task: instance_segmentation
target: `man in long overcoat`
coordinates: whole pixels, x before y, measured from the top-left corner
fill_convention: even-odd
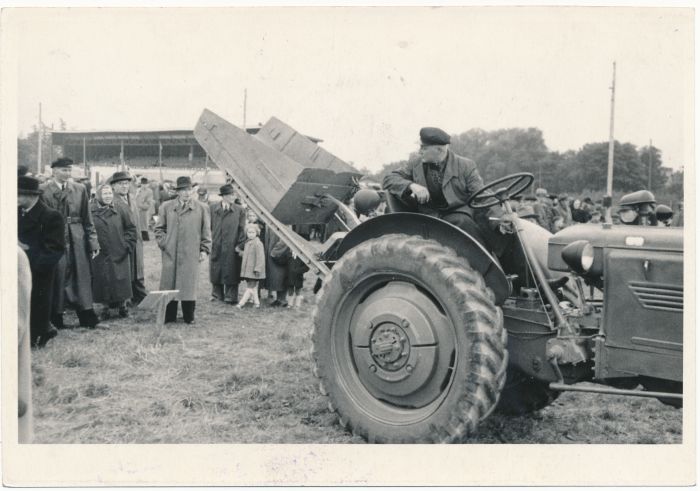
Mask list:
[[[166,306],[165,323],[176,321],[178,301],[182,303],[183,318],[187,324],[193,323],[196,303],[199,274],[199,263],[206,259],[211,250],[211,237],[209,208],[192,197],[192,184],[189,176],[178,177],[176,184],[177,198],[161,204],[158,222],[155,231],[156,240],[162,253],[162,268],[160,286],[160,290],[180,290],[176,298]]]
[[[212,298],[234,304],[238,303],[238,292],[240,280],[240,258],[235,251],[236,246],[242,247],[246,239],[245,228],[246,222],[245,218],[246,214],[243,208],[235,203],[235,197],[233,187],[229,184],[225,184],[220,189],[221,202],[209,204],[210,209],[212,236],[212,247],[210,259],[210,281],[212,285]]]
[[[59,212],[64,219],[66,252],[58,264],[53,291],[52,312],[51,320],[55,327],[64,329],[63,312],[66,305],[76,309],[80,326],[95,328],[100,321],[93,309],[91,259],[99,253],[99,245],[89,208],[89,199],[85,185],[69,181],[73,162],[70,158],[60,158],[52,163],[53,178],[40,187],[43,192],[41,199],[47,206]]]
[[[48,340],[56,336],[57,332],[50,324],[52,293],[56,269],[65,251],[65,234],[63,218],[60,213],[48,207],[38,199],[42,192],[37,179],[27,176],[18,176],[18,237],[26,252],[31,269],[32,280],[30,330],[32,345],[44,346]]]
[[[139,211],[136,200],[129,192],[131,181],[132,179],[128,172],[119,171],[114,173],[110,180],[115,195],[114,200],[115,207],[120,207],[128,211],[131,221],[136,227],[137,231],[140,230]],[[141,234],[137,232],[137,238],[135,247],[130,252],[131,283],[133,296],[131,300],[131,304],[134,308],[146,297],[147,293],[144,283],[144,270],[143,245]]]
[[[153,190],[150,188],[147,177],[142,177],[136,195],[136,201],[138,209],[140,229],[139,233],[141,234],[142,240],[146,241],[150,240],[149,233],[149,226],[151,218],[155,213],[155,204]]]

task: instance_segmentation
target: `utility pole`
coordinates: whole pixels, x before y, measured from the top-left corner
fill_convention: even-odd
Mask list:
[[[244,93],[243,112],[243,130],[246,131],[246,120],[247,100],[247,89],[248,88],[244,89]]]
[[[650,138],[649,143],[648,156],[649,160],[648,167],[648,184],[647,188],[650,192],[651,190],[652,178],[652,141]]]
[[[38,122],[38,129],[37,160],[37,172],[43,175],[42,156],[42,118],[41,114],[42,110],[41,106],[41,102],[39,103]]]
[[[616,62],[613,62],[613,74],[611,90],[611,99],[610,122],[608,158],[607,181],[607,195],[610,200],[610,205],[606,211],[606,222],[612,223],[612,210],[613,182],[614,148],[614,111],[615,95],[616,73]]]

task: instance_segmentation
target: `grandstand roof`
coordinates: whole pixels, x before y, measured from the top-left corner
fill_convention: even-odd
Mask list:
[[[196,140],[192,129],[173,129],[169,130],[122,131],[120,130],[114,131],[103,130],[99,131],[52,131],[52,140],[54,145],[82,145],[83,141],[92,146],[97,145],[118,145],[122,142],[129,145],[148,145],[162,143],[180,145],[198,144]],[[259,127],[246,128],[248,133],[253,135],[259,132]],[[307,136],[313,142],[318,143],[323,140]]]

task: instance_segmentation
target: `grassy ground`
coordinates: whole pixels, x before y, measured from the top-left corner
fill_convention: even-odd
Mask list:
[[[62,331],[45,349],[33,351],[36,439],[38,443],[356,443],[362,442],[338,427],[312,375],[310,356],[313,302],[312,292],[304,291],[307,302],[298,310],[267,307],[239,311],[232,306],[209,302],[208,269],[205,262],[200,269],[200,285],[195,326],[188,326],[181,321],[158,332],[153,324],[154,314],[139,313],[126,320],[110,320],[110,328],[93,330],[75,329]],[[491,416],[469,442],[473,443],[681,443],[681,412],[654,400],[565,393],[552,406],[526,417]],[[145,253],[148,289],[157,289],[161,258],[154,242],[146,242]]]

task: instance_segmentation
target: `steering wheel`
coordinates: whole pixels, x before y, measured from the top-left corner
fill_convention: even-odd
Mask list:
[[[530,173],[515,173],[496,180],[483,187],[471,196],[467,202],[467,205],[474,209],[479,209],[488,208],[494,205],[502,203],[519,194],[531,185],[534,180],[534,175]],[[494,192],[493,188],[498,188]]]

